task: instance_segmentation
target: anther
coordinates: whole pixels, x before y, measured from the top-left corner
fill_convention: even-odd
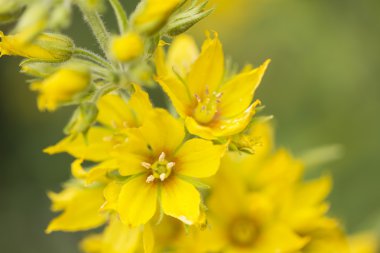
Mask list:
[[[175,162],[170,162],[166,165],[167,169],[171,169],[175,166]]]
[[[165,158],[165,156],[166,156],[164,152],[162,152],[159,157],[158,161],[160,162],[164,162]]]
[[[164,181],[166,177],[166,175],[167,174],[163,173],[162,174],[161,173],[159,177],[161,181]]]
[[[202,102],[201,101],[201,99],[199,95],[197,94],[194,95],[198,103]]]
[[[154,181],[155,177],[152,175],[151,175],[147,177],[146,182],[146,183],[150,183]]]
[[[149,169],[150,169],[152,165],[149,163],[145,162],[141,162],[141,164],[144,168]]]

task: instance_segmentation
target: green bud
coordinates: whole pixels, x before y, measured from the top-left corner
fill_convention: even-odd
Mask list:
[[[97,117],[98,113],[98,109],[94,103],[85,103],[83,104],[82,104],[76,109],[69,122],[64,129],[64,133],[68,135],[85,134],[86,134],[89,129],[95,121]]]
[[[180,34],[183,33],[189,29],[194,25],[212,13],[214,9],[212,9],[204,10],[205,6],[207,5],[208,1],[205,1],[198,5],[194,4],[192,5],[186,10],[178,12],[178,14],[174,15],[169,19],[168,23],[165,28],[165,33],[171,36],[175,36]]]
[[[39,77],[44,78],[50,75],[55,72],[58,68],[58,64],[50,63],[43,62],[31,59],[27,59],[22,61],[19,66],[21,68],[20,72],[34,77]]]

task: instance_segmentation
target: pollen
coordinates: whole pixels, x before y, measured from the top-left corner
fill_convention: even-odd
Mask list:
[[[142,161],[141,166],[145,168],[149,171],[148,174],[146,181],[147,183],[151,183],[155,181],[156,180],[158,180],[162,182],[164,181],[170,176],[175,165],[175,162],[169,162],[166,158],[166,154],[163,152],[161,152],[157,159],[154,163],[143,162]]]

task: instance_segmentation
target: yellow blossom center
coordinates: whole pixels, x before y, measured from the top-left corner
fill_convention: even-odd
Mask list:
[[[151,183],[155,181],[156,180],[164,181],[165,179],[169,177],[175,164],[174,162],[170,162],[166,160],[166,156],[164,152],[162,152],[156,161],[152,164],[151,164],[147,162],[142,162],[141,165],[149,171],[146,181],[147,183]]]
[[[233,220],[228,228],[228,235],[230,239],[233,244],[239,247],[248,247],[255,243],[256,240],[258,236],[258,232],[259,232],[256,224],[255,221],[248,217],[239,217]]]
[[[202,124],[206,124],[212,121],[217,113],[218,111],[218,105],[220,102],[220,98],[222,97],[222,93],[220,93],[215,92],[210,93],[207,88],[203,97],[202,97],[197,94],[195,96],[197,101],[197,105],[194,111],[194,115],[193,115],[196,121]]]

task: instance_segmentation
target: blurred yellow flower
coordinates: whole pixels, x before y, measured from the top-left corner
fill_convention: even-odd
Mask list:
[[[209,228],[204,231],[199,233],[197,240],[199,240],[197,252],[255,252],[260,253],[283,252],[296,252],[302,248],[309,240],[298,234],[287,224],[277,216],[278,208],[274,197],[262,190],[249,191],[242,182],[241,178],[234,173],[240,167],[231,167],[227,170],[221,171],[217,177],[216,185],[213,186],[213,191],[207,203],[209,210],[208,218]],[[279,194],[276,198],[282,198]]]
[[[132,24],[134,28],[139,32],[145,34],[150,35],[160,30],[166,23],[170,16],[176,9],[183,0],[142,0],[136,9],[133,15],[132,20]]]
[[[34,91],[39,91],[38,102],[38,108],[41,110],[55,111],[60,103],[67,102],[73,99],[78,94],[86,89],[90,83],[90,72],[86,68],[80,67],[76,67],[73,66],[69,67],[64,67],[60,69],[45,79],[41,81],[39,81],[32,83],[31,88]]]
[[[35,38],[32,42],[25,42],[21,33],[13,35],[6,36],[0,30],[0,57],[4,55],[14,55],[36,60],[42,61],[55,62],[62,62],[67,60],[71,57],[73,53],[74,45],[73,41],[69,37],[62,35],[58,34],[46,33],[41,34]]]
[[[379,246],[379,242],[377,238],[376,239],[376,234],[371,232],[363,232],[359,233],[349,237],[349,241],[351,252],[352,253],[374,253],[378,252]]]
[[[144,51],[144,43],[142,39],[138,33],[131,32],[117,37],[114,37],[111,41],[111,45],[110,50],[112,55],[115,59],[119,61],[124,62],[130,61],[135,59],[142,55]]]
[[[215,145],[209,141],[194,138],[183,143],[185,136],[184,126],[181,122],[171,116],[166,110],[156,109],[150,113],[140,128],[130,130],[128,134],[128,141],[116,147],[115,159],[119,161],[119,172],[121,176],[132,176],[122,187],[120,192],[117,209],[123,223],[135,226],[147,223],[156,212],[158,199],[163,212],[182,221],[187,224],[192,225],[198,220],[200,213],[200,194],[191,183],[196,178],[202,178],[212,176],[219,169],[220,160],[226,149],[225,145]]]
[[[240,73],[226,80],[224,65],[224,56],[221,44],[215,32],[215,38],[208,38],[204,43],[202,47],[202,52],[194,59],[197,54],[193,41],[188,37],[183,37],[179,36],[173,43],[174,47],[170,49],[168,55],[171,57],[165,61],[165,56],[162,48],[159,49],[156,55],[157,75],[157,80],[161,86],[170,98],[179,115],[185,119],[186,126],[190,133],[194,134],[207,139],[215,139],[233,135],[243,131],[250,121],[255,112],[255,107],[261,102],[257,101],[252,103],[254,93],[260,82],[269,63],[269,59],[260,67],[252,70],[248,67]],[[187,50],[189,53],[182,53]]]

